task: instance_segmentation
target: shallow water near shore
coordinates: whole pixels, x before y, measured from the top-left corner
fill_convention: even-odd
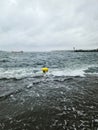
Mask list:
[[[98,53],[96,52],[92,53],[88,52],[89,53],[84,53],[60,51],[54,51],[56,52],[38,53],[18,53],[0,52],[1,61],[0,68],[0,130],[90,130],[98,127],[97,121],[98,117],[98,59]],[[41,72],[41,68],[45,66],[49,68],[49,72],[45,75]]]

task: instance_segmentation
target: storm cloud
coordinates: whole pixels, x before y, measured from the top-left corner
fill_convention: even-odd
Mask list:
[[[73,47],[75,47],[79,49],[89,49],[98,48],[98,0],[46,0],[0,0],[0,49],[3,50],[9,50],[7,51],[14,50],[35,51],[45,51],[63,49],[67,50],[68,49],[73,49]]]

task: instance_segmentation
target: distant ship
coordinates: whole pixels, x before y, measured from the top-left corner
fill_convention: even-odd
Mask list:
[[[12,51],[12,53],[23,53],[23,51]]]

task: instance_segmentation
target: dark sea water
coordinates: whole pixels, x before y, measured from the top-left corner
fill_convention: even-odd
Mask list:
[[[0,52],[0,130],[98,130],[98,52],[78,52],[56,51],[50,52],[33,52],[35,53],[26,52],[22,53]],[[42,67],[48,67],[49,71],[47,74],[43,74],[41,70]]]

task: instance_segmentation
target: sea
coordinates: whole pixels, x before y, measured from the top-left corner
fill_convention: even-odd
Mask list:
[[[62,51],[38,52],[10,52],[0,51],[0,130],[98,130],[98,52],[80,52],[66,51],[62,50]],[[42,67],[46,67],[50,70],[46,74],[42,72]]]

